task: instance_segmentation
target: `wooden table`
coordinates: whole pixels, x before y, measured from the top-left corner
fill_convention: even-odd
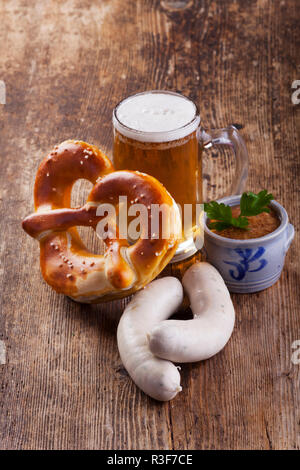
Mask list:
[[[53,145],[68,138],[79,138],[98,145],[111,156],[112,144],[111,112],[116,103],[127,95],[147,89],[179,90],[199,103],[203,125],[209,128],[241,123],[250,158],[249,190],[268,188],[286,208],[295,227],[299,227],[299,106],[291,102],[293,80],[300,79],[299,61],[299,4],[298,0],[214,1],[191,1],[187,8],[178,10],[164,7],[159,0],[98,0],[50,1],[2,0],[0,4],[0,79],[6,84],[6,104],[0,104],[1,160],[1,306],[0,329],[1,348],[0,383],[0,449],[300,449],[299,383],[300,366],[291,362],[293,341],[300,339],[299,282],[299,238],[297,234],[288,254],[284,271],[279,282],[268,290],[253,295],[232,295],[237,315],[236,327],[230,342],[220,354],[203,363],[184,365],[181,370],[183,391],[173,401],[163,404],[150,399],[137,389],[122,366],[116,344],[116,328],[126,300],[97,306],[79,305],[54,292],[43,281],[40,273],[38,244],[21,231],[20,220],[33,211],[33,184],[38,163]],[[224,190],[232,170],[229,160],[215,152],[207,158],[206,187],[211,198]],[[73,196],[74,203],[84,200],[87,187],[77,184]],[[169,272],[181,273],[179,268],[168,268]]]

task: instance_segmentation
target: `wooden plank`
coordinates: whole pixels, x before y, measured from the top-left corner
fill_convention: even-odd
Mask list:
[[[42,281],[39,270],[38,247],[20,228],[20,220],[32,211],[32,191],[36,168],[43,155],[56,143],[68,138],[80,138],[98,145],[111,156],[112,139],[111,112],[116,103],[130,93],[155,88],[178,90],[190,96],[199,104],[203,124],[208,128],[241,122],[251,161],[248,187],[254,190],[267,187],[286,208],[294,225],[299,227],[299,204],[297,182],[299,178],[299,108],[291,103],[291,82],[299,77],[296,50],[299,39],[297,0],[244,2],[240,0],[191,2],[187,9],[176,11],[162,7],[159,0],[129,2],[80,0],[24,2],[20,0],[0,2],[0,79],[5,81],[7,93],[6,105],[0,105],[1,251],[0,287],[1,292],[0,339],[6,347],[6,364],[0,364],[0,449],[222,449],[226,448],[299,449],[299,365],[291,364],[292,342],[300,338],[298,235],[292,244],[282,278],[274,287],[257,294],[232,296],[238,316],[235,332],[228,346],[217,356],[205,362],[181,367],[183,392],[168,404],[155,403],[136,388],[123,368],[118,354],[115,335],[118,321],[127,300],[96,306],[79,305],[53,292]],[[226,191],[232,170],[229,154],[222,160],[216,150],[206,157],[207,188],[211,197]],[[164,271],[179,276],[187,268],[184,264]],[[84,184],[75,189],[74,202],[81,200]]]

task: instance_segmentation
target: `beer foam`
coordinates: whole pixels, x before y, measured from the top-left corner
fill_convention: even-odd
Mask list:
[[[200,120],[195,104],[187,98],[181,95],[175,93],[153,92],[146,92],[129,97],[120,103],[115,110],[113,117],[113,122],[114,126],[119,132],[127,137],[144,142],[166,142],[183,138],[193,132],[198,127]]]

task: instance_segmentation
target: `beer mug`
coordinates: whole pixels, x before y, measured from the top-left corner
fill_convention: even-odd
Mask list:
[[[237,129],[233,126],[208,132],[201,127],[200,115],[196,104],[188,98],[178,93],[167,91],[154,90],[136,94],[123,100],[114,108],[113,115],[114,138],[113,151],[113,162],[116,169],[137,170],[154,176],[165,186],[180,208],[183,225],[183,235],[172,262],[180,261],[193,255],[199,247],[195,242],[195,237],[199,224],[196,208],[203,203],[202,186],[202,151],[216,145],[229,145],[232,149],[235,156],[236,164],[235,176],[231,188],[231,194],[239,194],[243,191],[248,172],[248,157],[245,144]],[[192,213],[184,209],[192,207]]]

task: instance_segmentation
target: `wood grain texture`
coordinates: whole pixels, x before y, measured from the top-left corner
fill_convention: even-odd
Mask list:
[[[283,274],[279,282],[268,290],[253,295],[232,295],[238,318],[230,344],[219,355],[205,362],[181,367],[183,392],[167,404],[154,402],[135,387],[121,364],[116,343],[116,327],[126,300],[98,306],[79,305],[53,292],[42,280],[39,268],[38,245],[22,232],[19,221],[33,209],[33,184],[38,163],[55,143],[73,137],[97,144],[110,155],[112,143],[111,112],[116,103],[129,94],[147,89],[179,90],[199,103],[203,124],[208,128],[241,123],[251,161],[248,189],[257,190],[267,187],[286,208],[295,227],[299,229],[299,150],[300,106],[291,103],[291,83],[299,77],[299,1],[194,0],[185,10],[175,11],[162,7],[160,1],[84,0],[48,1],[0,0],[0,79],[5,81],[7,93],[6,105],[0,105],[1,253],[0,282],[1,297],[0,338],[6,345],[6,365],[0,365],[0,449],[300,449],[300,366],[291,363],[292,342],[300,338],[299,245],[298,232],[290,249]],[[205,177],[207,193],[212,197],[225,192],[233,167],[226,152],[223,160],[215,149],[206,159]],[[74,192],[74,202],[81,200],[84,185],[78,184]],[[185,265],[166,269],[180,277]]]

